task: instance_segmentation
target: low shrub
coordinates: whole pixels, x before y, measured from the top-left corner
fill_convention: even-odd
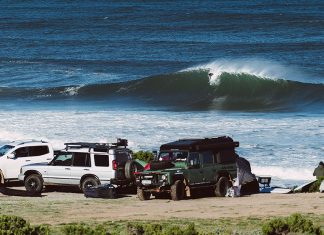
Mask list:
[[[100,225],[92,226],[81,223],[77,223],[79,224],[74,224],[64,225],[61,230],[65,235],[109,235],[111,234],[106,226]]]
[[[263,234],[268,235],[278,235],[292,233],[303,233],[319,235],[324,235],[323,231],[321,231],[319,226],[315,226],[311,220],[297,213],[292,215],[288,217],[280,218],[275,218],[266,223],[262,226],[262,230]]]
[[[1,215],[0,218],[0,234],[3,235],[13,235],[11,234],[18,235],[42,235],[49,234],[49,229],[47,225],[33,226],[31,225],[26,221],[23,218],[15,216]]]
[[[140,151],[133,153],[133,159],[137,159],[147,162],[152,161],[154,158],[154,156],[152,152],[148,151]]]
[[[198,232],[197,232],[193,223],[190,223],[187,227],[183,228],[179,226],[174,226],[168,225],[162,226],[161,224],[157,224],[153,223],[154,224],[128,224],[127,227],[127,234],[130,235],[198,235]]]

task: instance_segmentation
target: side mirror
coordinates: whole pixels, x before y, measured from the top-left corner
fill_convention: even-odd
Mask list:
[[[15,154],[13,153],[9,153],[7,156],[8,159],[14,159],[15,158]]]

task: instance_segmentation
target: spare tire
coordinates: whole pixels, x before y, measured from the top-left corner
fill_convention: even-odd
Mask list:
[[[138,171],[137,162],[136,162],[132,160],[128,160],[125,165],[125,177],[128,179],[134,180],[135,178],[135,177],[134,173]]]

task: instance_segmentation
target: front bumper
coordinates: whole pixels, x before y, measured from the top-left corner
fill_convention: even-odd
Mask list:
[[[158,174],[138,174],[140,175],[136,175],[136,184],[138,187],[145,188],[160,188],[168,186],[167,178],[162,178],[162,175]]]

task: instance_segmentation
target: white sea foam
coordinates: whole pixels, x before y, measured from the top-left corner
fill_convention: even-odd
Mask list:
[[[75,87],[69,87],[65,89],[60,93],[62,94],[70,96],[74,96],[77,95],[79,90],[82,86],[79,86]]]
[[[62,111],[53,110],[49,111],[9,111],[0,113],[0,119],[5,125],[0,126],[0,144],[10,141],[22,139],[42,139],[50,141],[55,149],[63,148],[65,142],[85,141],[90,142],[115,142],[117,138],[127,138],[131,149],[135,151],[142,150],[157,150],[161,144],[183,138],[209,137],[220,135],[228,135],[240,142],[240,146],[237,150],[240,155],[251,162],[252,170],[256,175],[270,175],[283,181],[309,180],[313,178],[312,171],[323,158],[322,140],[324,139],[324,120],[321,116],[307,115],[299,116],[295,114],[258,114],[210,112],[172,112],[131,110],[127,111],[118,109],[106,111],[85,111],[71,110]]]
[[[306,180],[313,180],[314,178],[312,174],[313,173],[313,169],[298,168],[292,167],[294,168],[290,168],[286,166],[285,167],[273,166],[254,166],[252,170],[255,175],[259,176],[266,175],[280,179],[287,180],[293,180],[297,181]]]
[[[2,144],[16,140],[27,139],[34,139],[30,137],[32,136],[28,136],[28,134],[24,134],[10,131],[2,130],[0,128],[0,139]]]

